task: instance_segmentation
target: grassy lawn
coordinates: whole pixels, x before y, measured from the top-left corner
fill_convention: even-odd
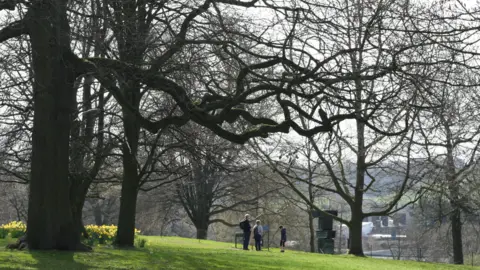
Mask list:
[[[192,269],[239,269],[243,270],[254,269],[324,269],[328,270],[371,269],[386,269],[399,270],[422,269],[480,269],[476,267],[411,262],[364,258],[357,258],[350,256],[310,254],[306,253],[289,251],[281,254],[278,249],[271,249],[267,251],[259,252],[234,249],[232,244],[170,237],[145,237],[149,241],[144,249],[120,250],[109,247],[96,247],[92,253],[53,252],[36,252],[14,251],[0,249],[0,269],[179,269],[183,270]],[[0,245],[5,246],[7,240],[0,240]]]

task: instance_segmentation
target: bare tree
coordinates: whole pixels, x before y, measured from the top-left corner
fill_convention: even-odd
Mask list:
[[[244,159],[243,147],[230,143],[216,137],[207,131],[196,126],[191,126],[189,131],[185,131],[186,140],[182,157],[183,162],[187,164],[188,176],[175,183],[177,199],[184,209],[191,221],[196,226],[198,239],[206,239],[209,226],[215,223],[220,223],[232,227],[237,227],[237,222],[232,223],[221,218],[221,214],[230,211],[235,212],[257,210],[256,216],[258,216],[258,201],[272,191],[267,188],[266,181],[262,181],[250,163]]]
[[[468,76],[474,76],[467,71],[455,65],[449,65],[440,73],[446,83],[439,83],[435,85],[437,91],[431,95],[431,109],[422,111],[418,116],[417,127],[419,136],[416,144],[423,148],[423,152],[431,166],[442,172],[440,177],[432,184],[431,191],[439,193],[440,198],[444,196],[449,201],[450,205],[448,216],[451,222],[451,228],[453,255],[453,263],[458,264],[463,264],[462,223],[462,212],[471,213],[469,200],[472,193],[467,187],[471,187],[470,180],[468,176],[475,168],[478,163],[478,147],[480,143],[480,129],[478,128],[477,105],[474,101],[478,100],[477,87],[468,86],[464,87],[456,87],[448,84],[461,78],[467,82],[471,80]],[[454,57],[460,57],[454,55],[452,61],[455,61]]]
[[[423,102],[419,93],[423,88],[411,74],[426,74],[427,69],[415,64],[412,56],[425,53],[428,47],[426,43],[417,43],[418,33],[413,32],[406,34],[398,28],[409,29],[414,26],[404,17],[410,13],[404,13],[403,5],[416,10],[415,6],[397,1],[375,1],[368,4],[361,1],[337,1],[330,4],[318,5],[308,1],[300,1],[309,9],[317,11],[315,15],[301,17],[307,22],[298,27],[296,36],[292,34],[292,42],[297,42],[305,47],[310,46],[320,55],[331,55],[324,60],[330,62],[329,69],[315,69],[315,76],[354,74],[350,81],[343,81],[341,86],[329,85],[322,89],[328,104],[322,104],[323,99],[305,100],[298,98],[290,100],[303,110],[296,116],[302,129],[308,129],[313,122],[309,117],[319,107],[333,115],[350,114],[354,120],[334,127],[330,135],[309,136],[308,140],[318,159],[316,163],[323,166],[329,181],[308,184],[330,193],[338,194],[350,207],[351,216],[350,220],[334,217],[350,228],[350,254],[363,255],[361,230],[364,217],[386,215],[399,210],[418,199],[420,194],[414,195],[408,203],[397,205],[401,199],[414,185],[418,180],[411,177],[411,144],[409,140],[413,133],[408,132],[418,108]],[[298,190],[288,177],[288,172],[295,171],[289,167],[304,161],[295,161],[297,153],[292,153],[287,161],[276,164],[269,152],[262,151],[270,164],[277,166],[276,170],[283,175],[291,187]],[[380,189],[384,191],[382,196],[387,196],[392,199],[376,205],[366,205],[365,195]],[[318,209],[311,199],[298,192],[301,197],[314,208]],[[318,49],[309,42],[309,36],[322,44]],[[298,52],[292,51],[299,61],[303,60]],[[395,72],[390,73],[390,66],[395,66]],[[311,88],[316,89],[321,87],[313,83]],[[389,181],[385,178],[385,174],[394,178]],[[291,15],[302,16],[302,12]],[[327,25],[332,32],[325,31]],[[338,52],[337,47],[346,48]],[[303,178],[292,176],[298,181]],[[354,157],[351,161],[348,156]],[[408,52],[410,56],[403,55]]]

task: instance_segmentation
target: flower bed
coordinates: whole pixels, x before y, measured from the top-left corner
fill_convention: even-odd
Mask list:
[[[116,235],[117,231],[117,226],[113,225],[103,225],[99,226],[95,225],[86,225],[85,228],[89,236],[89,239],[84,239],[85,243],[89,245],[100,244],[112,244],[115,240]],[[11,223],[0,225],[0,239],[6,238],[8,235],[12,238],[18,238],[24,235],[26,231],[26,224],[21,221],[12,221]],[[135,236],[140,235],[140,230],[135,229]]]
[[[117,226],[113,225],[103,225],[99,226],[95,225],[86,225],[85,228],[90,238],[85,240],[88,245],[99,244],[112,244],[115,240],[116,235],[117,231]],[[135,230],[135,236],[139,235],[140,234],[140,230],[136,229]]]
[[[26,224],[21,221],[13,221],[9,223],[1,225],[0,228],[0,239],[2,239],[8,236],[12,238],[18,238],[24,235],[26,231]]]

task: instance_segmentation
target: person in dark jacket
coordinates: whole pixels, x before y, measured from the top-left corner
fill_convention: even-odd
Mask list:
[[[285,250],[285,242],[287,241],[286,232],[286,228],[285,228],[282,226],[279,227],[279,228],[281,231],[281,237],[280,244],[281,252],[284,252]]]
[[[249,220],[249,214],[246,214],[244,220],[242,221],[243,225],[242,224],[243,236],[243,250],[249,250],[248,247],[250,239],[251,231],[251,226]]]

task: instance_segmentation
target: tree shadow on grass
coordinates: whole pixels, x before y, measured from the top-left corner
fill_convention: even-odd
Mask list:
[[[77,253],[69,251],[29,251],[32,257],[36,262],[36,264],[30,266],[36,269],[42,270],[53,269],[93,269],[93,267],[82,263],[75,260],[74,255]]]
[[[148,250],[144,249],[134,249],[116,248],[109,250],[102,249],[94,252],[99,256],[107,258],[110,262],[103,266],[109,269],[115,268],[130,269],[151,269],[150,264],[153,263],[151,254]]]
[[[247,252],[242,250],[235,251],[223,250],[219,249],[219,250],[183,249],[174,249],[156,248],[154,251],[157,262],[160,261],[164,264],[156,265],[151,269],[180,269],[184,270],[191,269],[243,269],[278,269],[279,265],[265,265],[264,262],[260,257],[252,256],[254,253]]]
[[[201,255],[193,255],[186,249],[167,249],[163,251],[159,251],[157,248],[153,249],[146,248],[142,249],[134,248],[117,248],[110,250],[103,249],[95,252],[100,256],[107,257],[111,261],[116,261],[115,267],[112,264],[104,265],[105,269],[111,269],[116,267],[124,269],[149,269],[180,269],[184,270],[195,269],[234,269],[235,264],[228,268],[222,267],[211,267],[205,261],[211,261],[212,257],[201,258]]]

